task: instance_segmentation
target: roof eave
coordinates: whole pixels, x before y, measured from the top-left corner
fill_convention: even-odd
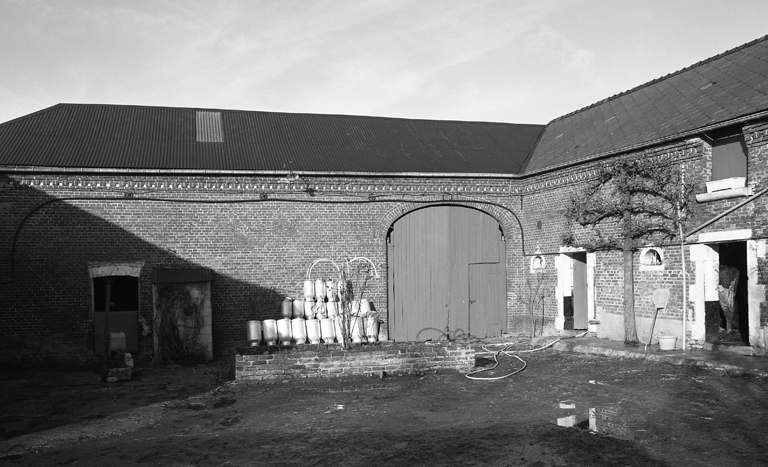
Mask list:
[[[519,177],[519,174],[503,173],[456,173],[424,172],[364,172],[342,171],[319,171],[229,170],[187,169],[146,169],[112,168],[55,167],[23,166],[0,166],[0,173],[46,173],[69,174],[106,174],[113,175],[130,174],[153,175],[178,175],[191,176],[195,175],[208,176],[279,176],[283,177],[292,175],[313,177],[317,176],[350,177],[384,177],[401,178],[405,177],[428,178],[488,178],[507,179]]]
[[[652,147],[699,135],[703,133],[717,129],[722,128],[749,121],[768,117],[768,110],[762,111],[713,124],[682,132],[665,137],[600,153],[576,160],[539,169],[518,175],[519,178],[526,178],[582,164],[637,151],[648,149]]]

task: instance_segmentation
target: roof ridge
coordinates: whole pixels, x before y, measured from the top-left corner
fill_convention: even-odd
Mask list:
[[[244,113],[273,114],[277,115],[333,117],[376,119],[397,120],[407,121],[457,123],[464,124],[529,126],[532,127],[546,127],[545,123],[518,123],[472,120],[461,120],[439,119],[397,117],[370,115],[338,114],[330,113],[296,112],[254,110],[214,108],[165,106],[159,105],[123,104],[93,103],[60,103],[49,108],[38,111],[28,115],[16,118],[18,119],[56,107],[61,106],[124,107],[151,109],[185,110],[200,111],[210,111]]]
[[[768,35],[766,35],[713,56],[705,59],[681,69],[652,80],[625,91],[616,94],[574,111],[568,113],[552,120],[547,125],[603,104],[607,102],[632,93],[680,74],[726,56],[734,53],[763,41],[768,40]]]
[[[26,119],[31,118],[40,114],[51,111],[56,108],[61,107],[68,104],[58,103],[53,105],[33,112],[29,114],[23,115],[12,119],[5,122],[0,123],[0,127],[7,125],[13,124]]]

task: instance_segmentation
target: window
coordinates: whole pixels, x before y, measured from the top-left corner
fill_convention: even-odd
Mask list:
[[[640,271],[664,271],[664,252],[662,248],[653,247],[655,248],[645,248],[640,251]]]
[[[110,311],[138,311],[139,307],[138,301],[138,278],[129,276],[106,276],[93,278],[94,308],[94,312],[105,312],[106,297],[106,279],[112,279],[112,284],[110,288]]]
[[[544,270],[546,265],[544,257],[540,255],[537,255],[531,258],[530,268],[530,272],[534,273],[535,272],[539,272]]]
[[[712,169],[711,180],[722,180],[737,177],[746,177],[747,173],[747,149],[741,129],[737,128],[735,129],[726,129],[720,132],[714,132],[712,135],[713,139],[712,150]]]

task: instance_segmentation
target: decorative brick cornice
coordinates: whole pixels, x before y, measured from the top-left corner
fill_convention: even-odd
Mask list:
[[[282,179],[248,179],[222,176],[217,177],[149,176],[127,177],[96,175],[13,174],[8,176],[20,185],[48,191],[52,190],[115,191],[156,192],[222,192],[288,193],[307,192],[393,194],[465,193],[495,195],[501,196],[520,193],[519,184],[504,180],[493,181],[483,180],[432,179],[426,180],[377,179],[369,181],[357,179],[341,180],[320,180],[286,181]]]
[[[491,204],[476,200],[458,198],[447,198],[444,197],[425,202],[400,202],[386,213],[378,223],[376,234],[377,238],[384,239],[388,231],[395,221],[411,212],[422,208],[447,205],[456,206],[462,206],[479,210],[493,217],[501,226],[505,236],[508,238],[514,238],[522,234],[519,222],[516,218],[517,214],[513,214],[512,208],[507,209],[495,204]]]

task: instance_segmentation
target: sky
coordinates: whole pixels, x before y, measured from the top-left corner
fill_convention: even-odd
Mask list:
[[[765,0],[499,0],[256,0],[242,1],[0,0],[0,123],[64,102],[253,110],[299,113],[366,115],[408,118],[541,124],[768,34]]]

